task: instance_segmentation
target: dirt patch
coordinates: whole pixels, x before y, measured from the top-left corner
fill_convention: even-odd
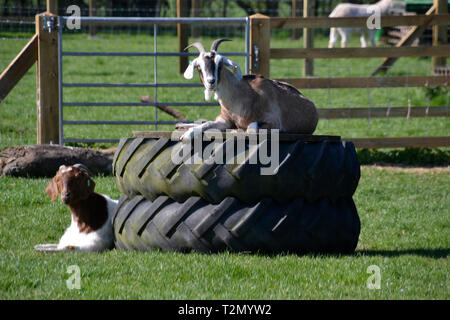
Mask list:
[[[27,146],[18,146],[10,147],[0,152],[0,176],[35,177],[53,177],[60,165],[72,165],[77,163],[81,163],[87,166],[94,175],[100,174],[109,175],[112,173],[112,165],[115,149],[101,150],[85,148],[67,147],[56,145],[31,145]]]

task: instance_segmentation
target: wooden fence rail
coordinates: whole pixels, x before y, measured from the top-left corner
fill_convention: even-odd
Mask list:
[[[431,46],[409,47],[388,47],[366,48],[308,48],[270,48],[270,59],[298,59],[319,58],[323,59],[354,58],[369,58],[390,57],[394,57],[398,58],[403,57],[421,57],[444,56],[448,55],[450,51],[450,45],[443,45],[435,47]]]
[[[313,59],[366,58],[385,58],[390,61],[403,57],[448,57],[450,53],[450,46],[443,42],[434,42],[432,46],[420,47],[402,46],[381,48],[313,48],[313,44],[304,45],[304,48],[270,48],[270,29],[297,29],[342,27],[357,28],[367,28],[367,17],[355,18],[356,17],[342,18],[315,17],[271,18],[261,15],[250,16],[251,38],[251,73],[258,73],[270,78],[270,59],[302,59],[309,62],[311,71]],[[286,78],[278,80],[287,82],[300,89],[376,88],[398,87],[449,87],[450,81],[450,75],[418,76],[352,77],[322,78],[311,77],[312,73],[308,74],[304,70],[303,74],[310,76],[302,78]],[[449,106],[430,107],[418,106],[405,107],[347,108],[318,108],[320,118],[325,119],[389,118],[400,117],[408,118],[417,117],[449,117]],[[450,137],[443,137],[410,137],[356,138],[346,139],[354,142],[357,148],[386,148],[409,147],[450,147]],[[433,14],[440,11],[436,9],[440,6],[439,0],[435,0],[433,7],[425,15],[405,16],[382,16],[380,22],[381,27],[412,26],[416,29],[423,29],[429,26],[434,26],[433,33],[440,32],[448,26],[450,21],[450,15],[446,13],[442,14]],[[415,38],[413,33],[409,40]]]
[[[394,137],[372,138],[343,138],[344,141],[349,141],[353,142],[356,148],[400,148],[404,147],[417,148],[444,147],[448,147],[450,144],[450,137],[441,136],[443,137]]]
[[[0,74],[0,103],[15,86],[19,81],[34,64],[37,60],[38,44],[38,35],[34,35],[32,38],[4,71]]]
[[[331,18],[327,17],[289,18],[276,18],[270,18],[270,25],[271,29],[281,29],[304,28],[325,28],[338,27],[361,28],[367,28],[367,17],[347,17]],[[383,29],[385,27],[406,26],[431,26],[435,25],[444,26],[449,24],[450,18],[450,14],[441,14],[439,15],[422,15],[400,16],[382,16],[380,20],[380,25]]]
[[[450,84],[450,76],[443,75],[445,76],[400,76],[378,77],[350,77],[328,78],[286,78],[278,79],[276,80],[287,82],[298,88],[309,89],[327,89],[331,88],[335,89],[340,88],[383,88],[390,87],[388,88],[399,87],[432,87],[441,86],[448,87]]]
[[[381,48],[312,48],[312,44],[305,48],[270,48],[270,29],[315,28],[346,27],[366,27],[367,17],[335,18],[322,17],[290,18],[270,18],[261,14],[257,14],[250,17],[251,32],[257,36],[252,37],[250,46],[252,58],[257,54],[254,50],[258,50],[258,62],[257,66],[252,63],[251,72],[270,77],[270,59],[302,59],[307,60],[317,58],[329,59],[346,58],[370,58],[383,57],[391,60],[402,57],[448,57],[450,53],[450,46],[442,43],[438,45],[416,47],[404,46]],[[427,15],[404,16],[382,16],[380,22],[381,27],[389,27],[402,25],[419,27],[432,26],[448,26],[450,21],[450,14],[425,14]],[[261,25],[269,24],[268,28],[261,29]],[[438,29],[442,34],[442,28]]]
[[[446,117],[450,116],[450,107],[444,106],[435,106],[431,107],[419,106],[413,107],[382,107],[360,108],[319,108],[318,110],[320,119],[347,119],[370,118],[406,118],[429,117]]]

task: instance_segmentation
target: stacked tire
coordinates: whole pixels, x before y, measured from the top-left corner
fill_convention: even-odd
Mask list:
[[[113,163],[113,172],[122,195],[113,219],[116,247],[128,250],[148,250],[156,248],[171,251],[195,251],[208,253],[221,251],[275,253],[285,252],[302,253],[352,253],[356,247],[360,231],[360,220],[352,198],[360,179],[360,167],[354,146],[351,142],[342,142],[339,137],[333,137],[280,135],[280,141],[274,142],[269,138],[254,144],[244,139],[245,148],[239,152],[228,145],[235,145],[235,137],[221,141],[202,141],[200,149],[192,147],[193,152],[183,156],[180,161],[173,161],[173,155],[178,154],[185,144],[162,134],[158,137],[138,137],[121,139]],[[272,143],[279,143],[278,156],[273,174],[262,175],[261,170],[274,164],[251,161],[253,156],[261,152],[261,147],[271,151]],[[210,161],[221,150],[227,161]],[[214,150],[209,157],[205,155],[204,150]]]

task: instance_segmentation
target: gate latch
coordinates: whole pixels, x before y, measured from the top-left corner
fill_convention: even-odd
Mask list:
[[[49,32],[50,33],[55,29],[59,26],[57,26],[56,17],[54,16],[44,16],[43,19],[43,29]]]
[[[253,45],[253,62],[252,69],[254,70],[258,70],[259,64],[259,49],[257,45]]]

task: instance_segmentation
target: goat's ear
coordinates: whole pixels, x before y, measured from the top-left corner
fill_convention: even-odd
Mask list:
[[[184,78],[187,79],[192,79],[194,75],[194,70],[197,66],[197,58],[191,62],[187,68],[184,73]]]
[[[89,177],[88,176],[87,182],[87,186],[89,193],[90,193],[94,192],[95,186],[95,182]]]
[[[80,175],[82,175],[82,179],[80,179],[79,178],[77,187],[78,187],[80,199],[87,199],[94,191],[95,187],[95,183],[85,171],[81,172]]]
[[[237,78],[240,79],[242,79],[242,73],[240,68],[238,64],[233,61],[232,60],[225,57],[223,57],[221,61],[227,66],[231,68],[233,72],[234,73],[235,73]]]
[[[56,177],[54,177],[51,181],[46,188],[46,193],[51,197],[51,201],[55,201],[58,197],[59,191],[58,193],[58,188],[56,180]]]

